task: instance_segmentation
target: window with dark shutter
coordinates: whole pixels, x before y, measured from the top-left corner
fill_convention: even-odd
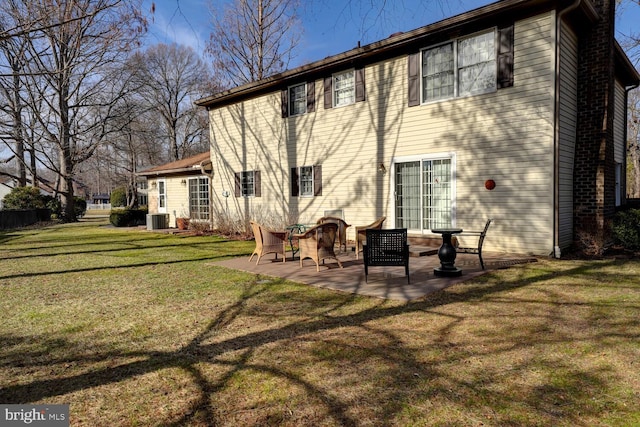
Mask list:
[[[307,83],[307,94],[306,92],[307,100],[307,112],[314,112],[315,110],[315,81],[312,81]]]
[[[298,168],[294,167],[292,168],[291,169],[291,197],[295,197],[299,196],[299,179]]]
[[[420,57],[420,53],[416,53],[408,55],[408,106],[410,107],[420,105],[420,84],[419,80],[420,74],[419,61]]]
[[[241,197],[242,195],[242,187],[241,183],[242,177],[242,173],[240,172],[236,172],[235,175],[235,197]]]
[[[289,114],[288,97],[289,89],[285,89],[281,91],[281,110],[282,118],[286,118]]]
[[[257,197],[261,197],[261,180],[260,171],[255,171],[253,172],[254,178],[254,196]]]
[[[510,26],[498,29],[498,68],[497,87],[500,88],[512,87],[514,84],[514,27],[512,23]]]
[[[365,101],[365,71],[364,67],[359,69],[355,69],[355,101],[358,102]]]
[[[324,108],[326,109],[330,109],[333,107],[333,103],[332,84],[333,78],[334,77],[330,76],[324,78],[324,86],[323,90],[324,94]]]
[[[313,169],[314,179],[314,196],[321,196],[322,194],[322,169],[321,165],[315,165]]]

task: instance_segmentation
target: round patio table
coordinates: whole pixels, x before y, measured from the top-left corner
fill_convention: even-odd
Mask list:
[[[463,229],[457,228],[440,228],[431,230],[433,233],[442,234],[442,244],[438,251],[438,255],[440,260],[441,266],[434,269],[434,275],[441,277],[446,277],[459,276],[462,274],[462,270],[456,267],[455,268],[456,251],[451,241],[453,234],[458,234],[463,232]]]

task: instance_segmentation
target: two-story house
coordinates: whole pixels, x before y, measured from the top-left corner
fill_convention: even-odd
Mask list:
[[[407,228],[411,236],[433,236],[431,229],[447,226],[480,229],[488,218],[495,220],[484,249],[557,256],[585,232],[595,239],[606,239],[607,224],[617,207],[625,203],[625,152],[627,92],[639,84],[640,77],[613,37],[613,0],[505,0],[364,46],[199,100],[209,111],[212,161],[211,200],[213,221],[224,216],[246,220],[312,223],[327,210],[341,209],[348,224],[361,225],[386,215],[385,228]]]

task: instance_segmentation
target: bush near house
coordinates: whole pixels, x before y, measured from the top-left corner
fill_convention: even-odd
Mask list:
[[[125,187],[119,187],[112,190],[110,197],[110,202],[112,207],[123,207],[127,206],[127,195]]]
[[[39,189],[34,187],[15,187],[3,199],[4,209],[9,210],[41,209],[46,207],[46,201],[43,195],[41,194]]]
[[[628,209],[630,210],[620,211],[615,215],[613,223],[613,232],[616,243],[622,245],[625,249],[635,251],[640,250],[640,209]]]
[[[142,225],[146,224],[146,216],[149,210],[145,209],[115,209],[111,211],[109,220],[111,224],[117,227],[128,227],[133,226]]]

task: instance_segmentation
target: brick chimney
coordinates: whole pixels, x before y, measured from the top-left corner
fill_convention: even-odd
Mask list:
[[[615,168],[613,131],[615,74],[614,65],[614,24],[615,0],[591,0],[601,18],[588,30],[579,46],[578,87],[578,122],[576,140],[574,178],[574,237],[579,248],[583,251],[601,253],[610,239],[610,225],[615,209]]]

